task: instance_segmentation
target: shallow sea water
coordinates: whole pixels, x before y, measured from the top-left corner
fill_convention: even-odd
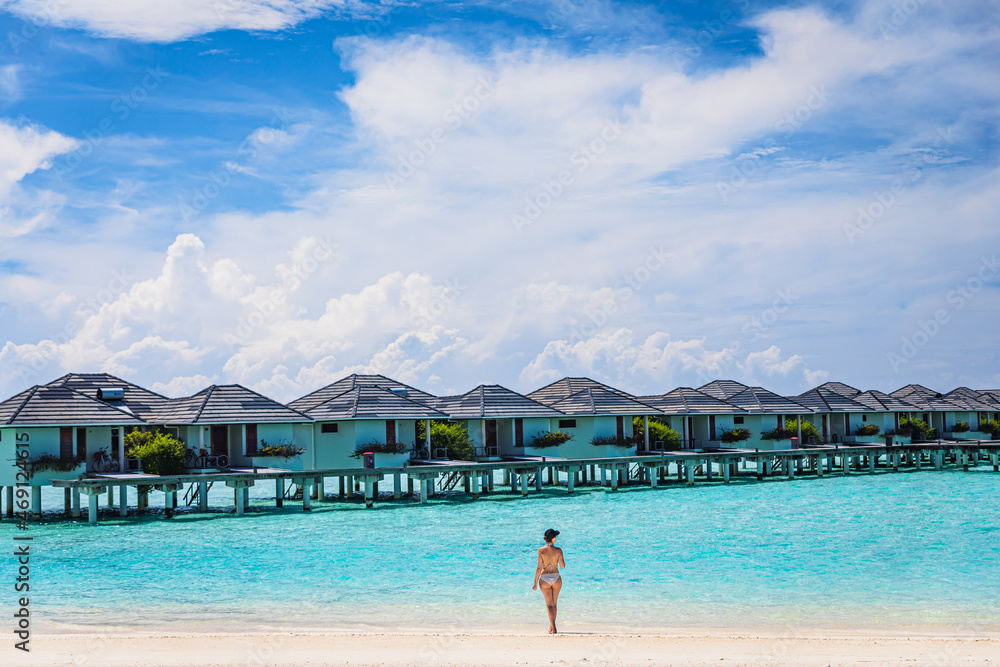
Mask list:
[[[287,500],[285,509],[274,510],[271,483],[253,489],[252,510],[244,518],[225,512],[120,520],[108,509],[97,527],[48,515],[42,525],[33,526],[32,600],[35,623],[48,631],[75,631],[99,625],[152,631],[369,630],[383,629],[492,630],[545,625],[541,594],[529,590],[543,530],[557,527],[567,562],[559,611],[563,630],[636,630],[683,627],[888,629],[902,626],[967,634],[1000,629],[1000,474],[982,468],[971,471],[922,472],[706,484],[610,490],[583,487],[574,495],[548,488],[523,499],[500,489],[474,502],[463,494],[439,497],[422,506],[412,501],[384,501],[366,511],[362,501],[316,503],[309,514]],[[231,507],[232,492],[222,487],[211,492],[212,504]],[[46,508],[61,508],[62,492],[46,490]]]

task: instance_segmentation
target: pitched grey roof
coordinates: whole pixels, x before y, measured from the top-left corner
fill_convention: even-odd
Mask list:
[[[852,398],[861,393],[861,390],[841,382],[832,381],[821,384],[814,389],[821,389],[835,392],[845,397]]]
[[[589,387],[570,396],[551,403],[552,407],[568,415],[651,415],[661,413],[655,408],[635,400],[622,394],[594,387]]]
[[[919,384],[910,384],[889,393],[893,397],[901,399],[916,406],[919,410],[936,411],[947,411],[966,410],[962,406],[946,398],[941,394]]]
[[[65,386],[41,386],[37,385],[16,395],[0,404],[0,425],[16,425],[29,426],[58,425],[62,426],[100,424],[107,425],[131,425],[144,423],[139,418],[109,403],[92,398],[80,392]]]
[[[499,385],[481,385],[463,395],[439,398],[433,405],[453,419],[466,419],[524,417],[553,417],[564,416],[560,411]]]
[[[382,375],[370,375],[352,374],[320,389],[310,393],[289,403],[289,407],[304,412],[322,403],[345,393],[358,387],[377,387],[388,390],[395,390],[401,393],[405,392],[407,398],[421,402],[430,402],[436,397],[430,394]]]
[[[976,399],[981,399],[984,392],[974,390],[964,386],[960,386],[945,394],[946,397],[954,395],[960,395]]]
[[[652,396],[639,396],[638,400],[667,414],[724,414],[743,413],[743,410],[719,399],[692,388],[682,387],[665,394]]]
[[[733,380],[715,380],[704,385],[698,388],[699,391],[721,400],[726,400],[740,393],[749,388],[748,386]]]
[[[820,386],[790,399],[809,408],[815,412],[828,413],[855,412],[862,412],[869,411],[868,407],[831,389],[827,389]]]
[[[855,396],[852,400],[857,402],[876,412],[913,412],[919,410],[920,408],[906,401],[876,390],[869,390]]]
[[[447,419],[448,415],[434,409],[429,406],[377,386],[354,386],[356,387],[309,409],[305,413],[314,420],[321,421],[360,419]]]
[[[989,399],[988,401],[1000,406],[1000,390],[984,390],[981,392],[984,397]]]
[[[143,419],[147,419],[151,414],[164,408],[172,399],[166,397],[112,375],[104,373],[69,373],[51,382],[46,386],[63,386],[71,388],[93,398],[97,398],[98,389],[120,388],[124,390],[124,398],[120,401],[115,401],[110,404],[133,414]]]
[[[212,385],[190,397],[174,399],[160,411],[152,414],[148,420],[153,423],[176,424],[216,424],[286,422],[307,422],[312,421],[308,416],[240,385]]]
[[[904,398],[916,394],[926,396],[941,396],[941,394],[922,385],[916,384],[908,384],[890,393],[890,395],[900,398]]]
[[[549,405],[589,388],[607,391],[630,398],[635,398],[628,393],[586,377],[566,377],[527,394],[527,398]]]
[[[996,406],[979,396],[970,396],[960,393],[951,393],[943,397],[948,401],[957,405],[962,409],[974,411],[988,411],[995,410]]]
[[[761,387],[749,387],[743,391],[729,398],[727,402],[748,412],[760,414],[804,414],[814,412],[809,408],[792,399],[780,396]]]

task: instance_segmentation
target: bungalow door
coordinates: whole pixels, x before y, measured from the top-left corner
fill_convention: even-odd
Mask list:
[[[73,428],[61,427],[60,430],[60,458],[69,459],[73,458]]]
[[[211,426],[211,456],[228,456],[228,426]]]
[[[245,426],[246,432],[246,436],[245,443],[247,456],[256,456],[258,451],[257,424],[248,424]]]
[[[497,424],[497,420],[493,419],[485,420],[485,456],[498,456],[499,454],[498,447]]]
[[[624,440],[624,420],[623,416],[616,416],[616,422],[617,436],[619,440]]]
[[[396,441],[396,424],[395,420],[386,420],[385,424],[386,444],[394,444]]]

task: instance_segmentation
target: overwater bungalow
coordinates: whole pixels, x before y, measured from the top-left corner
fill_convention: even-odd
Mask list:
[[[811,409],[814,413],[807,418],[816,426],[825,442],[859,442],[874,441],[871,435],[860,435],[857,430],[868,426],[870,409],[865,405],[847,397],[845,392],[836,390],[827,383],[799,395],[788,398]],[[877,420],[880,432],[882,420],[880,415]],[[861,393],[856,392],[854,397]]]
[[[745,411],[718,398],[689,387],[681,387],[665,394],[637,397],[639,401],[657,409],[667,416],[662,419],[680,435],[682,448],[692,449],[730,447],[742,447],[742,442],[724,444],[721,440],[723,432],[745,427]]]
[[[39,461],[61,461],[58,467],[38,467],[27,482],[30,487],[47,486],[54,477],[62,478],[71,477],[93,470],[95,459],[111,461],[111,452],[121,452],[125,430],[145,425],[143,420],[117,404],[116,400],[97,398],[67,386],[36,385],[0,403],[0,461],[10,462],[0,467],[0,485],[11,489],[18,481],[18,451],[23,450],[21,457]]]
[[[983,395],[965,387],[959,387],[944,395],[945,399],[963,409],[961,413],[956,411],[954,415],[955,422],[951,424],[953,437],[960,438],[983,439],[991,439],[993,433],[987,429],[986,424],[991,418],[991,414],[1000,414],[1000,406],[988,395]],[[955,432],[954,423],[963,423],[969,427],[969,431]]]
[[[977,400],[967,399],[957,394],[947,398],[942,394],[918,384],[910,384],[893,391],[890,395],[912,404],[917,408],[911,416],[924,422],[936,430],[939,437],[953,438],[955,425],[961,423],[967,424],[970,430],[977,427],[979,422],[978,412],[985,410],[989,412],[990,406]],[[982,436],[987,440],[987,435],[976,431],[974,435],[966,431],[964,436],[956,437],[973,437]]]
[[[564,414],[558,421],[558,430],[572,435],[573,439],[565,444],[561,450],[567,458],[590,458],[600,456],[622,456],[634,454],[640,444],[644,450],[649,449],[648,428],[643,442],[637,442],[633,425],[633,418],[664,414],[655,408],[639,401],[624,392],[587,378],[565,378],[528,394],[528,398],[539,401]]]
[[[191,467],[243,467],[267,465],[273,461],[261,461],[263,447],[282,446],[304,450],[305,466],[314,466],[311,458],[312,446],[311,418],[302,413],[238,384],[226,385],[212,385],[189,397],[173,399],[149,416],[150,425],[164,429],[186,444],[190,457],[201,461],[193,463]],[[284,463],[295,465],[294,461],[282,457]]]
[[[461,395],[440,397],[431,403],[447,415],[449,419],[463,425],[472,441],[476,459],[481,461],[498,460],[503,457],[542,455],[563,457],[570,453],[571,447],[567,444],[548,446],[544,438],[566,415],[558,410],[499,385],[493,384],[483,384]],[[536,449],[533,444],[543,445]]]
[[[879,426],[883,437],[891,436],[893,444],[909,444],[912,440],[912,434],[906,430],[901,428],[903,419],[911,419],[914,414],[919,412],[919,408],[911,403],[876,390],[869,390],[856,395],[853,400],[865,406],[871,411],[865,414],[867,422]]]
[[[362,467],[365,462],[357,455],[366,451],[374,452],[374,464],[380,467],[396,467],[413,458],[429,459],[433,456],[426,440],[417,443],[417,422],[438,419],[447,419],[447,415],[424,404],[411,399],[404,393],[374,385],[355,383],[352,388],[305,409],[304,414],[312,419],[314,450],[310,459],[311,469]],[[426,449],[422,457],[414,456],[421,445]]]
[[[760,387],[749,387],[729,397],[724,400],[747,413],[744,417],[745,426],[751,433],[750,438],[744,443],[744,447],[777,450],[792,447],[791,436],[786,437],[783,433],[786,419],[795,419],[798,424],[795,435],[802,445],[800,425],[802,418],[813,414],[813,410],[793,400],[774,393]],[[766,437],[770,435],[782,437]]]

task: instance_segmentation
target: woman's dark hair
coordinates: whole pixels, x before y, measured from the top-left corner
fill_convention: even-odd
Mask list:
[[[547,542],[551,542],[554,538],[560,534],[560,532],[554,529],[547,529],[544,534],[544,540]]]

